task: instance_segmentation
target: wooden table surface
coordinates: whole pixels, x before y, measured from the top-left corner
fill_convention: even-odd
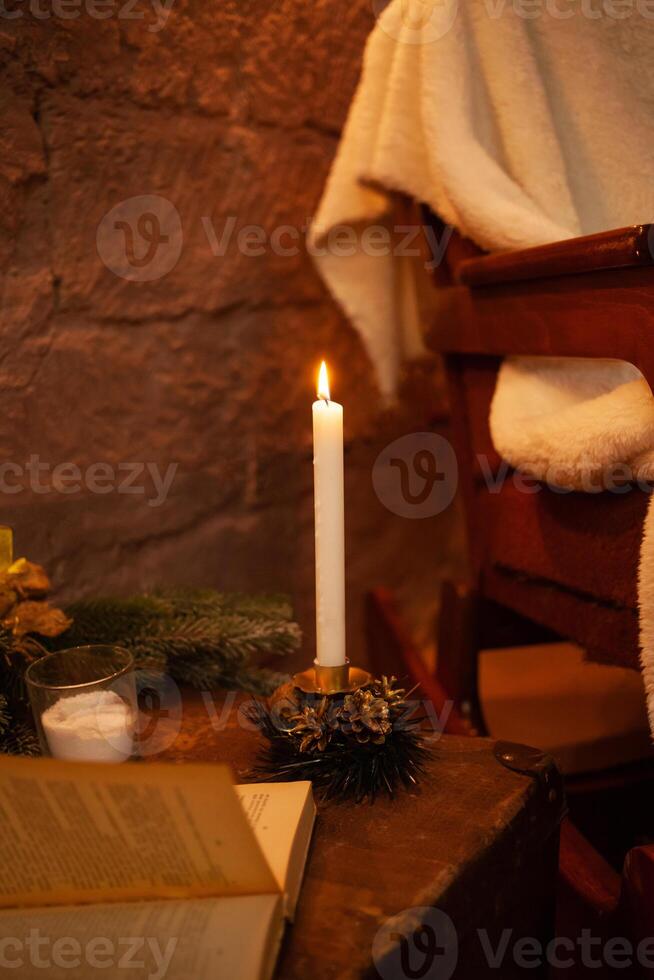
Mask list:
[[[560,797],[537,805],[538,781],[499,765],[490,740],[443,737],[435,743],[428,775],[418,790],[402,794],[392,801],[381,797],[373,804],[318,803],[318,815],[295,923],[287,931],[276,975],[281,980],[337,980],[380,975],[373,965],[372,942],[388,918],[416,907],[434,906],[446,911],[455,923],[460,944],[474,928],[503,920],[503,906],[513,905],[523,888],[525,903],[538,906],[538,875],[549,876],[553,859],[544,843],[557,825],[561,809]],[[237,782],[251,781],[250,771],[260,741],[242,712],[249,698],[231,693],[198,695],[194,693],[184,698],[181,728],[173,743],[150,755],[151,759],[228,762]],[[177,723],[170,721],[158,726],[156,737],[171,742]],[[515,877],[516,863],[523,871],[522,880]],[[505,875],[507,887],[498,884]],[[173,727],[166,739],[167,724]]]

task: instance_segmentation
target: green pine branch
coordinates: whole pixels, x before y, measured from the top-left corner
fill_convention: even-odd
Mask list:
[[[301,640],[300,628],[293,620],[289,601],[284,596],[227,594],[206,590],[177,590],[120,598],[97,598],[74,602],[65,611],[73,621],[69,629],[56,638],[38,638],[50,650],[96,644],[119,645],[129,649],[139,670],[156,674],[167,673],[176,682],[207,690],[222,687],[266,695],[288,677],[257,664],[259,658],[273,654],[281,657],[298,650]],[[35,742],[30,742],[29,729],[21,722],[28,708],[23,676],[27,661],[10,630],[0,625],[0,750],[34,755]]]
[[[299,648],[301,635],[298,625],[293,621],[290,603],[286,597],[266,594],[250,595],[217,592],[210,590],[175,590],[126,598],[104,598],[79,601],[66,609],[74,624],[52,644],[52,648],[99,643],[123,645],[131,651],[139,668],[168,672],[174,680],[200,688],[210,689],[220,686],[267,694],[279,683],[281,675],[252,663],[262,656],[286,656]]]

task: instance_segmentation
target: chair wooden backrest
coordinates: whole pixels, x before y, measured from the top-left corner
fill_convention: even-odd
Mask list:
[[[487,422],[500,360],[509,355],[622,359],[636,365],[654,389],[654,233],[650,225],[643,225],[504,254],[482,255],[475,246],[454,234],[434,279],[440,291],[438,312],[427,337],[429,347],[443,356],[451,409],[451,435],[459,466],[459,489],[464,502],[473,584],[445,583],[440,616],[437,673],[428,672],[401,623],[391,594],[379,588],[368,597],[370,649],[376,668],[408,674],[445,719],[454,702],[447,727],[473,735],[484,727],[480,711],[475,711],[477,651],[485,646],[520,645],[537,639],[560,637],[580,643],[595,660],[638,668],[637,566],[649,490],[631,486],[626,493],[560,494],[544,486],[537,494],[524,494],[508,479],[489,492],[487,474],[497,474],[502,464],[493,447]],[[588,914],[609,928],[619,914],[620,878],[568,822],[563,823],[561,849],[561,893]],[[631,934],[645,936],[639,915],[652,905],[654,849],[646,847],[631,852],[623,882],[622,910],[632,921]],[[438,235],[444,228],[433,215],[426,215]]]
[[[634,486],[621,493],[558,493],[547,487],[528,495],[508,479],[489,493],[486,476],[497,473],[502,464],[492,446],[488,424],[489,409],[499,365],[503,356],[516,355],[623,359],[636,365],[654,388],[654,272],[650,245],[654,240],[652,226],[642,225],[516,252],[468,257],[457,244],[447,259],[447,283],[441,271],[439,313],[430,330],[427,344],[443,356],[451,403],[453,444],[458,457],[460,489],[464,502],[475,591],[481,599],[518,617],[515,622],[530,622],[584,646],[595,660],[638,667],[637,565],[648,491]],[[518,634],[508,641],[524,642]]]

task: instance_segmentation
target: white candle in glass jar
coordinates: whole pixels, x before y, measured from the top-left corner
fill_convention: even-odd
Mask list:
[[[73,761],[122,762],[128,760],[133,750],[135,730],[135,719],[131,706],[111,690],[99,690],[59,699],[42,713],[41,722],[52,757]]]
[[[323,666],[342,666],[346,660],[345,620],[344,494],[343,439],[343,407],[330,399],[326,363],[322,362],[319,375],[318,396],[312,407],[313,423],[315,535],[316,621],[317,663]]]

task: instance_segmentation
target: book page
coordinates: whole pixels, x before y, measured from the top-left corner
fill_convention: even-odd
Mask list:
[[[0,972],[27,980],[90,980],[96,978],[119,977],[123,980],[261,980],[271,976],[283,930],[282,900],[280,895],[255,896],[139,902],[0,911],[0,932],[1,940]]]
[[[226,766],[206,764],[128,763],[117,766],[0,756],[0,907],[118,901],[136,899],[276,893],[279,889],[243,813]]]
[[[281,889],[285,893],[287,916],[292,917],[298,897],[315,817],[315,809],[311,783],[307,781],[243,784],[236,787],[237,794],[263,853]]]

